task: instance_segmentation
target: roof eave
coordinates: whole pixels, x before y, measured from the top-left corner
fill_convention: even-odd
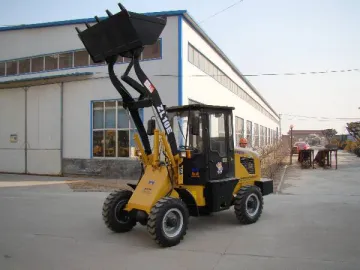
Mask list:
[[[62,26],[80,24],[90,23],[94,23],[96,22],[95,18],[84,18],[80,19],[66,20],[61,21],[57,21],[41,23],[28,24],[18,25],[12,26],[0,27],[0,32],[6,31],[10,31],[28,29],[51,27]],[[142,14],[150,16],[164,16],[168,17],[175,16],[179,16],[183,15],[188,11],[184,10],[175,10],[173,11],[166,11],[154,12],[142,13]],[[105,17],[106,16],[98,18],[100,19],[107,18]]]
[[[29,87],[42,85],[47,84],[51,84],[65,82],[87,79],[95,73],[91,72],[75,72],[73,73],[67,73],[63,74],[51,75],[37,77],[23,78],[11,80],[3,81],[0,82],[0,90],[3,89],[10,89],[24,87]]]

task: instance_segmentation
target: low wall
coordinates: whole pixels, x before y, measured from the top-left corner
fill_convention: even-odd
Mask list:
[[[129,160],[121,159],[123,160],[113,159],[63,159],[63,173],[65,176],[74,175],[82,175],[92,177],[110,178],[114,178],[128,180],[135,180],[139,179],[140,174],[141,170],[140,162],[137,160]]]

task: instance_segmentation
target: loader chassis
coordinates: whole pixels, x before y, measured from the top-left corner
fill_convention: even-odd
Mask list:
[[[139,58],[145,46],[155,43],[166,25],[166,18],[148,16],[128,11],[119,3],[121,11],[114,15],[107,11],[108,17],[101,20],[96,17],[97,24],[91,26],[86,24],[87,29],[81,31],[76,27],[79,36],[94,63],[106,61],[111,82],[122,98],[123,107],[128,110],[138,131],[134,138],[143,169],[137,185],[129,184],[130,189],[116,190],[110,193],[104,202],[102,215],[105,223],[110,230],[117,232],[128,232],[138,223],[146,226],[151,237],[161,246],[165,247],[177,245],[186,234],[190,216],[199,216],[222,211],[234,206],[235,216],[241,223],[248,224],[256,222],[262,213],[263,205],[263,196],[272,193],[272,181],[263,181],[260,177],[260,163],[258,155],[250,150],[236,148],[234,143],[233,118],[233,107],[196,104],[180,106],[167,107],[163,104],[156,88],[140,67]],[[121,79],[139,93],[139,97],[134,99],[114,73],[114,65],[119,55],[130,58],[131,61]],[[152,107],[155,113],[154,119],[150,119],[146,130],[140,118],[138,108]],[[140,83],[128,75],[133,66]],[[153,136],[153,147],[151,148],[148,136]]]

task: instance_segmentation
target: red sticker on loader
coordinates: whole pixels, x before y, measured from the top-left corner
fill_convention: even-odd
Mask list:
[[[149,80],[146,80],[144,83],[144,84],[148,90],[152,93],[155,89],[155,88],[151,83]]]

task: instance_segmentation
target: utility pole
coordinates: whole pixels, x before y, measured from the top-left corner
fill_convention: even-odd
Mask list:
[[[293,136],[293,127],[295,126],[291,125],[290,126],[290,165],[292,165],[292,161],[293,143],[292,144]]]
[[[282,114],[279,114],[280,125],[279,126],[279,130],[280,140],[282,137],[282,131],[281,126],[282,126],[281,122],[281,118]],[[277,139],[279,139],[278,137]]]

